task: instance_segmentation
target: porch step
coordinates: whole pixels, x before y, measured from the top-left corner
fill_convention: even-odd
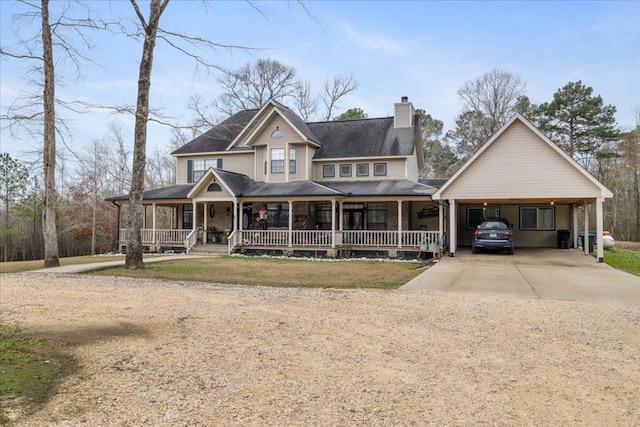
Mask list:
[[[194,254],[201,255],[228,255],[228,246],[225,244],[197,244],[190,249],[189,254],[196,255]]]

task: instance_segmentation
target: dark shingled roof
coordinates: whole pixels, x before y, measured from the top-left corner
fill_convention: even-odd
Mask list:
[[[441,188],[449,179],[447,178],[424,178],[417,181],[420,182],[420,183],[431,186],[437,189]]]
[[[251,110],[245,110],[233,115],[221,123],[215,126],[211,129],[173,152],[172,154],[187,154],[205,152],[217,152],[226,150],[228,146],[252,119],[259,110],[253,109]]]
[[[254,181],[245,175],[217,169],[216,171],[222,180],[237,197],[250,197],[337,196],[430,196],[437,190],[433,187],[405,179],[329,182],[299,181],[276,183],[270,183],[259,181]],[[187,195],[196,184],[186,184],[145,191],[143,196],[143,200],[182,199],[187,199]],[[109,201],[129,200],[128,194],[105,199]]]
[[[394,180],[381,180],[349,181],[323,182],[322,184],[338,191],[344,195],[359,196],[430,196],[435,193],[436,188],[405,179],[398,179]]]
[[[274,106],[309,140],[321,146],[315,154],[314,159],[324,159],[358,157],[403,156],[411,156],[414,151],[414,128],[393,128],[394,118],[390,117],[384,118],[306,123],[292,110],[276,101],[272,101]],[[239,112],[173,152],[174,155],[225,151],[229,145],[256,115],[259,110],[253,109]]]
[[[322,159],[356,157],[401,156],[407,156],[412,155],[414,148],[414,128],[393,128],[394,117],[366,119],[309,123],[309,127],[320,140],[322,146],[316,153],[313,159]]]
[[[192,188],[194,184],[188,184],[184,185],[178,185],[145,191],[143,194],[143,200],[177,199],[187,199],[187,195]],[[112,197],[105,200],[109,201],[129,200],[129,194]]]

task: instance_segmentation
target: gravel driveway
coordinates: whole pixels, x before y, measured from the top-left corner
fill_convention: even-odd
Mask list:
[[[48,404],[39,412],[21,420],[19,425],[154,426],[216,425],[558,425],[628,426],[640,424],[640,305],[580,302],[440,293],[362,290],[350,291],[248,287],[55,274],[25,273],[0,276],[0,311],[3,323],[15,323],[68,343],[68,351],[78,359],[81,369],[63,382]]]

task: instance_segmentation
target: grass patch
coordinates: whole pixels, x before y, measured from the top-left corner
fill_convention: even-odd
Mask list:
[[[12,328],[4,327],[0,329],[0,399],[8,402],[10,398],[14,397],[14,404],[9,408],[3,405],[0,409],[0,424],[7,424],[11,419],[6,412],[10,409],[15,412],[19,413],[32,410],[45,402],[51,394],[57,383],[63,376],[73,371],[76,365],[75,361],[60,350],[60,344],[52,341],[30,337]]]
[[[397,288],[419,274],[419,263],[364,261],[337,261],[333,262],[285,259],[238,257],[225,256],[216,258],[186,259],[147,264],[145,270],[127,270],[123,268],[112,268],[88,273],[88,274],[158,279],[193,281],[216,283],[289,287],[330,288]]]
[[[0,262],[0,274],[7,273],[15,273],[39,269],[44,268],[44,260],[29,260],[31,261]],[[84,264],[98,262],[105,262],[125,259],[125,255],[115,255],[113,256],[89,256],[67,257],[60,258],[60,264],[63,265]]]
[[[636,275],[640,275],[640,251],[636,251],[627,249],[615,248],[605,249],[604,262],[611,266],[631,273]]]

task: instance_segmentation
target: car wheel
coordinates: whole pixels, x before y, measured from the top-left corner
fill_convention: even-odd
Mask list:
[[[514,255],[514,248],[508,248],[508,254],[513,255]]]

